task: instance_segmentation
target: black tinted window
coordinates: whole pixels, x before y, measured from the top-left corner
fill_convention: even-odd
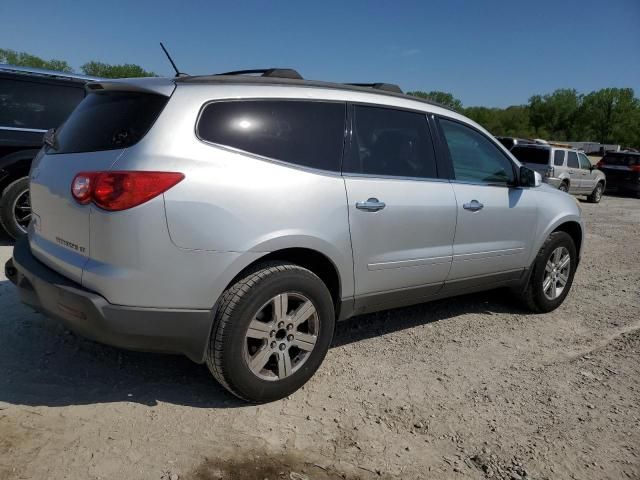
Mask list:
[[[567,154],[567,166],[571,168],[579,168],[578,157],[576,152],[572,151],[568,151]]]
[[[640,165],[640,155],[608,153],[602,160],[603,164],[611,165],[624,166],[629,166]]]
[[[211,103],[204,108],[197,127],[198,136],[204,140],[238,149],[255,154],[303,166],[335,171],[339,171],[344,139],[345,104],[304,101],[270,100],[258,100],[254,101],[232,101]]]
[[[562,166],[564,165],[565,153],[563,150],[556,150],[554,154],[554,165],[557,166]]]
[[[538,164],[545,165],[549,163],[550,155],[550,150],[547,148],[532,147],[520,146],[515,146],[511,152],[521,163]]]
[[[437,177],[435,158],[426,116],[423,114],[378,107],[354,106],[354,125],[353,138],[350,153],[345,160],[344,172],[388,176],[431,178]]]
[[[84,90],[82,86],[77,87],[8,79],[0,79],[0,126],[18,128],[40,129],[45,130],[59,126],[84,97]]]
[[[49,153],[70,153],[119,149],[128,147],[138,142],[148,132],[169,98],[160,95],[131,92],[109,91],[89,94],[71,115],[56,135],[56,149]]]
[[[449,149],[453,165],[456,180],[497,184],[510,184],[514,182],[513,164],[486,136],[457,122],[441,119],[440,121]]]

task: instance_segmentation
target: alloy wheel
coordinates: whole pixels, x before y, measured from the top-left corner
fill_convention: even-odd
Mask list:
[[[13,204],[13,208],[12,209],[16,224],[23,233],[27,233],[27,229],[32,215],[31,210],[29,190],[27,188],[17,196]]]
[[[571,257],[567,248],[561,245],[552,252],[546,264],[542,284],[543,293],[548,300],[555,300],[562,294],[568,282],[571,268]]]
[[[313,302],[300,293],[286,292],[275,296],[261,307],[251,321],[245,334],[244,349],[244,359],[252,373],[262,379],[273,381],[281,380],[293,374],[301,368],[308,359],[314,349],[319,334],[319,317]]]

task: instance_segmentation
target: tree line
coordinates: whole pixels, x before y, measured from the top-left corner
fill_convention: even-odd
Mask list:
[[[439,91],[410,91],[409,95],[431,100],[458,111],[482,125],[495,135],[563,141],[591,141],[640,148],[640,102],[632,88],[605,88],[584,94],[574,89],[559,89],[549,94],[531,96],[527,104],[500,108],[476,106],[465,107],[460,100],[450,93]],[[82,74],[107,78],[118,78],[156,76],[153,72],[134,64],[109,64],[91,60],[79,67]],[[46,60],[31,54],[0,48],[0,63],[48,69],[70,73],[75,71],[66,61],[55,59]]]
[[[549,94],[541,95],[533,95],[525,105],[516,105],[505,108],[475,107],[464,107],[461,101],[449,93],[438,91],[425,92],[419,91],[407,92],[411,95],[431,100],[462,113],[483,126],[494,135],[528,138],[539,138],[558,141],[590,141],[607,144],[618,144],[624,147],[640,148],[640,99],[636,97],[632,88],[605,88],[585,94],[580,93],[574,89],[559,89]]]

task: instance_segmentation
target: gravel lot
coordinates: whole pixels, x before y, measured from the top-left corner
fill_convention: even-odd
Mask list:
[[[246,406],[227,394],[202,367],[180,357],[126,352],[82,339],[19,303],[13,286],[0,275],[0,479],[241,479],[494,478],[507,479],[640,478],[640,199],[605,197],[600,205],[581,203],[588,223],[586,247],[571,294],[561,308],[547,315],[530,315],[508,300],[506,292],[496,291],[360,317],[339,325],[334,345],[320,371],[305,388],[283,401],[261,406]],[[10,241],[0,238],[0,259],[3,265],[11,251]]]

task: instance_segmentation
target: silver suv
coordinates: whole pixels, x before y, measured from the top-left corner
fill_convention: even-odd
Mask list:
[[[88,84],[88,95],[37,156],[30,175],[33,221],[4,270],[19,289],[21,300],[89,338],[125,348],[178,353],[207,364],[213,375],[235,395],[252,402],[270,401],[291,394],[315,374],[331,344],[336,322],[356,315],[499,287],[510,287],[529,309],[545,313],[559,306],[568,294],[580,258],[584,228],[579,207],[572,197],[541,183],[540,175],[523,166],[483,128],[455,112],[397,92],[397,87],[381,84],[355,86],[303,80],[289,70],[267,70],[260,76],[224,75],[108,81]]]
[[[600,203],[606,184],[606,178],[604,173],[593,166],[588,157],[584,153],[574,149],[550,145],[527,144],[529,145],[515,145],[510,152],[524,165],[538,172],[542,175],[545,182],[563,191],[578,195],[587,195],[588,200],[593,203]]]

